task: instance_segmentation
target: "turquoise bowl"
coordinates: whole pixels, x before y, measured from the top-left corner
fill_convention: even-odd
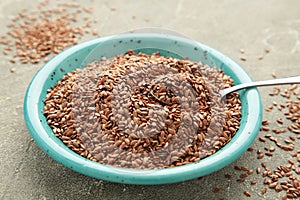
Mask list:
[[[194,61],[200,61],[204,63],[213,65],[221,69],[234,80],[236,84],[252,81],[249,75],[236,63],[231,59],[218,51],[208,46],[195,41],[183,37],[172,35],[156,33],[126,33],[126,34],[107,36],[82,43],[72,47],[59,54],[42,67],[34,77],[28,87],[24,102],[24,116],[27,127],[31,135],[40,148],[44,151],[51,157],[68,168],[85,175],[99,179],[120,183],[133,184],[165,184],[189,180],[209,174],[221,169],[234,161],[242,155],[251,145],[258,134],[262,119],[262,106],[259,92],[255,88],[240,91],[240,99],[242,103],[242,116],[240,128],[230,142],[214,154],[198,162],[171,168],[149,170],[121,168],[97,163],[80,156],[65,146],[59,138],[55,137],[43,114],[44,100],[48,89],[54,86],[66,73],[82,67],[101,56],[109,57],[125,53],[128,49],[132,49],[148,53],[160,51],[163,56],[178,57],[187,57]],[[93,51],[96,47],[98,51]]]

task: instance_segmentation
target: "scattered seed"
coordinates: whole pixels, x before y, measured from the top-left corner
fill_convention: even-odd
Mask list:
[[[264,142],[266,142],[266,138],[262,137],[259,137],[259,141]]]
[[[283,119],[282,118],[278,118],[277,121],[279,124],[283,124]]]
[[[232,177],[232,175],[228,174],[223,175],[226,177],[224,178],[231,179]]]
[[[242,56],[241,55],[240,60],[245,61],[248,59],[244,56]]]
[[[12,19],[13,23],[9,23],[7,26],[8,28],[7,37],[3,37],[0,41],[1,44],[6,45],[2,54],[13,56],[8,60],[12,63],[16,63],[17,59],[22,63],[30,63],[34,64],[39,63],[41,59],[45,58],[48,54],[56,54],[70,46],[77,44],[77,42],[82,36],[84,32],[84,26],[77,26],[73,24],[80,15],[77,13],[73,13],[72,9],[77,9],[80,5],[71,4],[57,3],[56,8],[48,8],[48,4],[41,4],[38,6],[40,11],[36,12],[24,10]],[[64,8],[68,6],[68,9]],[[5,39],[10,38],[12,39]]]
[[[213,192],[216,193],[222,192],[221,191],[221,189],[219,188],[214,188]]]
[[[251,197],[251,195],[249,191],[244,191],[244,195],[248,197]]]
[[[256,170],[257,174],[260,174],[261,172],[261,168],[259,167],[258,166]]]
[[[249,183],[252,185],[253,185],[257,184],[257,180],[253,180]]]
[[[10,72],[13,73],[16,71],[16,68],[10,68]]]
[[[242,48],[238,50],[240,51],[240,53],[244,54],[245,52],[246,51]]]
[[[263,195],[266,194],[267,190],[268,189],[264,187],[261,191],[262,196]]]

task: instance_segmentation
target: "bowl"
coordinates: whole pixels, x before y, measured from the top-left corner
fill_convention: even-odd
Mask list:
[[[229,143],[212,155],[205,158],[197,162],[176,167],[159,169],[139,169],[121,168],[97,163],[87,159],[77,154],[64,145],[62,141],[54,135],[43,114],[44,100],[47,94],[47,90],[54,86],[66,73],[82,67],[96,59],[99,59],[99,54],[108,58],[115,55],[125,53],[129,49],[133,49],[141,51],[145,53],[152,53],[158,51],[163,55],[173,57],[187,57],[191,60],[198,61],[220,68],[233,79],[236,84],[252,81],[249,75],[235,62],[227,56],[208,46],[181,36],[167,34],[146,32],[142,33],[136,32],[107,36],[84,42],[74,46],[64,51],[45,64],[36,74],[29,85],[26,94],[24,102],[24,116],[27,127],[32,137],[41,149],[54,159],[68,168],[85,175],[99,179],[114,182],[130,184],[166,184],[184,181],[207,175],[223,168],[231,163],[241,156],[251,145],[258,134],[262,119],[262,106],[259,91],[254,88],[240,91],[240,99],[242,103],[242,117],[240,126],[238,131]],[[94,51],[97,47],[98,51]]]

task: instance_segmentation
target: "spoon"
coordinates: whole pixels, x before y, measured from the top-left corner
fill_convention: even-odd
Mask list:
[[[288,84],[300,84],[300,76],[295,76],[291,77],[277,79],[267,80],[261,81],[249,82],[233,86],[232,87],[223,89],[218,92],[221,94],[221,98],[225,97],[228,94],[238,90],[247,88],[263,86],[279,85]]]

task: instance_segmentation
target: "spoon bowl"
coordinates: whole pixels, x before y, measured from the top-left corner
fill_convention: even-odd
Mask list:
[[[235,85],[232,87],[220,90],[219,93],[221,94],[221,98],[225,97],[227,94],[243,89],[255,87],[268,86],[276,85],[293,84],[300,84],[300,76],[295,76],[291,77],[276,79],[268,80],[252,82],[244,83],[237,85]]]

